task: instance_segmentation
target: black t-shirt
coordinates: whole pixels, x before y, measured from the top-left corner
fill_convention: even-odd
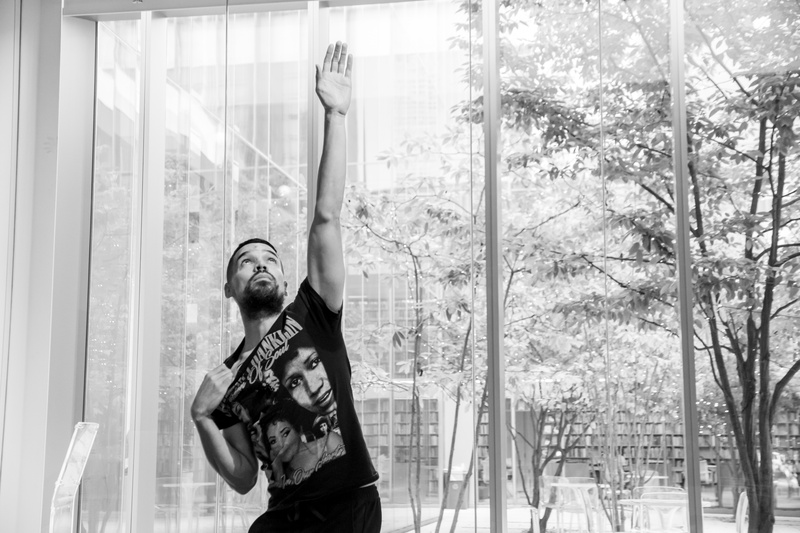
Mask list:
[[[285,508],[298,501],[307,501],[374,482],[378,477],[368,453],[355,409],[350,380],[351,370],[342,333],[342,312],[333,313],[305,279],[295,299],[279,316],[269,331],[241,366],[212,418],[221,430],[243,422],[250,435],[255,452],[269,481],[269,510]],[[240,355],[244,341],[224,363],[231,368]]]

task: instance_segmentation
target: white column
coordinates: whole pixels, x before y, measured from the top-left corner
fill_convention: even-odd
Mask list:
[[[7,381],[0,488],[0,515],[8,531],[47,531],[53,487],[75,424],[82,417],[87,295],[89,218],[94,100],[94,23],[76,19],[61,25],[61,0],[32,0],[21,3],[19,92],[18,113],[19,127],[16,142],[16,196],[13,226],[13,251]]]
[[[132,454],[131,466],[129,470],[131,487],[131,521],[127,526],[131,533],[153,531],[156,477],[159,375],[161,340],[161,281],[163,248],[165,137],[166,105],[165,101],[167,24],[164,17],[147,12],[143,17],[145,32],[142,75],[142,143],[141,178],[137,195],[140,202],[134,228],[139,230],[138,257],[134,254],[135,276],[133,300],[135,318],[131,366],[134,374],[131,409],[132,431],[129,437]]]
[[[8,379],[9,345],[11,310],[11,290],[13,274],[13,254],[17,172],[16,171],[16,154],[18,123],[19,49],[21,0],[15,0],[11,2],[0,2],[0,71],[6,74],[0,78],[0,259],[0,332],[0,442],[2,444]],[[2,464],[3,450],[0,446],[0,464]]]

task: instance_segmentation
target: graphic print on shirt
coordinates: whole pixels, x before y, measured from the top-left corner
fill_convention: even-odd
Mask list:
[[[228,391],[220,408],[244,423],[249,433],[257,456],[268,476],[271,487],[286,488],[301,484],[327,463],[345,455],[346,451],[340,433],[336,411],[337,404],[326,369],[310,337],[296,320],[287,314],[283,328],[268,334],[254,351]]]

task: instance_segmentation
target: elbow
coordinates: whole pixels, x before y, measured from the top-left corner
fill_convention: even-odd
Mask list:
[[[340,210],[326,209],[322,206],[317,205],[314,214],[313,224],[318,226],[331,225],[339,226],[340,222]]]
[[[242,495],[247,494],[256,485],[257,479],[257,473],[254,473],[251,478],[243,480],[235,480],[237,481],[229,484],[233,490]]]

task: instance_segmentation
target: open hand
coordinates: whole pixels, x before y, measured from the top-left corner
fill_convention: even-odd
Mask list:
[[[352,55],[348,55],[346,43],[337,42],[328,46],[322,67],[316,65],[316,92],[326,112],[331,112],[345,115],[349,108],[351,97],[351,75],[353,60]]]

